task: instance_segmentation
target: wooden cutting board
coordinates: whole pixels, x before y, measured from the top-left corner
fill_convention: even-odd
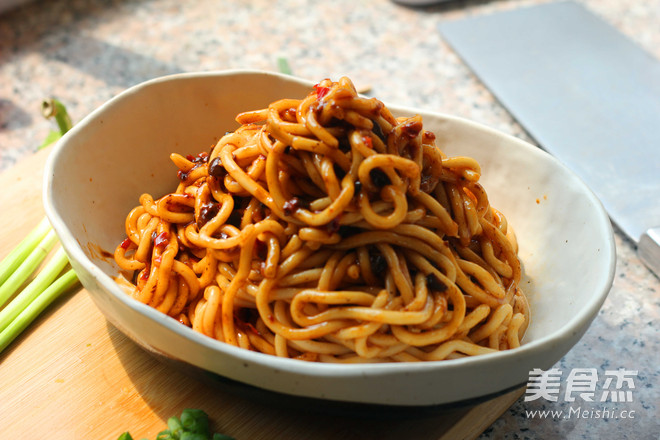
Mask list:
[[[310,439],[471,439],[478,436],[522,395],[522,388],[470,409],[460,409],[439,415],[393,420],[343,418],[327,415],[301,413],[257,403],[198,381],[157,360],[137,346],[106,321],[84,289],[79,288],[52,304],[0,357],[0,424],[6,437],[20,439],[115,439],[127,429],[135,439],[155,439],[158,432],[166,428],[166,420],[186,408],[199,408],[209,413],[213,429],[241,440]],[[0,258],[4,257],[44,216],[41,199],[43,168],[48,150],[43,150],[0,175],[0,207]]]

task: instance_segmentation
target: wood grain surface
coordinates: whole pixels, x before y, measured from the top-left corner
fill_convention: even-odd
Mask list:
[[[9,347],[0,355],[0,425],[9,439],[115,439],[127,429],[135,439],[154,439],[159,431],[166,429],[166,420],[186,408],[201,408],[209,414],[213,429],[241,440],[308,439],[471,439],[478,436],[521,396],[523,389],[517,390],[469,409],[459,409],[433,416],[382,419],[332,416],[310,412],[297,412],[249,400],[245,397],[203,383],[156,359],[133,343],[105,320],[84,289],[78,288],[55,302]],[[0,204],[2,211],[0,218],[0,258],[4,257],[44,216],[41,198],[44,163],[49,150],[43,150],[0,175]]]

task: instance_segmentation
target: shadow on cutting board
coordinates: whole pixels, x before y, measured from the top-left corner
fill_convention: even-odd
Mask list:
[[[140,396],[153,412],[165,422],[170,416],[179,415],[184,408],[198,408],[208,413],[214,429],[225,434],[234,436],[239,440],[315,438],[319,440],[340,438],[346,440],[391,439],[410,438],[411,433],[415,433],[415,439],[438,439],[469,411],[469,406],[436,408],[432,412],[421,409],[387,408],[326,401],[318,399],[298,398],[253,387],[193,368],[188,369],[161,356],[147,352],[118,331],[113,325],[107,322],[108,334],[120,361]]]

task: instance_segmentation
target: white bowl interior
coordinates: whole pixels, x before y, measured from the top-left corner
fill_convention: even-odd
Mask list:
[[[611,285],[614,267],[614,246],[610,223],[599,201],[583,183],[551,156],[520,140],[459,118],[391,106],[395,114],[422,113],[426,129],[435,132],[438,146],[448,154],[475,157],[482,166],[482,181],[493,206],[503,212],[517,233],[525,274],[522,286],[531,301],[532,321],[522,348],[491,355],[465,359],[417,364],[357,365],[324,365],[281,359],[231,347],[198,334],[125,295],[112,280],[119,270],[108,255],[124,237],[124,218],[145,191],[157,197],[173,189],[177,183],[176,169],[169,159],[170,153],[195,154],[208,149],[227,131],[236,129],[236,113],[262,108],[278,98],[306,96],[312,83],[282,75],[252,71],[226,72],[178,75],[154,80],[124,92],[84,119],[55,146],[47,165],[44,198],[47,214],[81,279],[106,317],[139,344],[165,355],[246,383],[289,394],[357,402],[405,405],[435,405],[495,393],[526,382],[529,369],[550,367],[578,341],[597,313]]]

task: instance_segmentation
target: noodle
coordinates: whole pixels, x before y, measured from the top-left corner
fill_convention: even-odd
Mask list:
[[[134,297],[197,331],[229,344],[272,355],[322,362],[383,362],[444,360],[518,347],[530,320],[529,305],[519,286],[521,272],[516,239],[503,214],[491,207],[480,181],[481,170],[474,158],[446,156],[435,144],[435,134],[424,130],[421,117],[395,118],[379,100],[359,96],[349,78],[337,81],[323,80],[303,99],[282,99],[266,108],[237,115],[238,129],[225,135],[210,151],[187,157],[172,153],[171,158],[178,169],[179,182],[175,191],[158,199],[144,193],[125,220],[126,238],[115,250],[115,260],[126,273],[120,284]]]

